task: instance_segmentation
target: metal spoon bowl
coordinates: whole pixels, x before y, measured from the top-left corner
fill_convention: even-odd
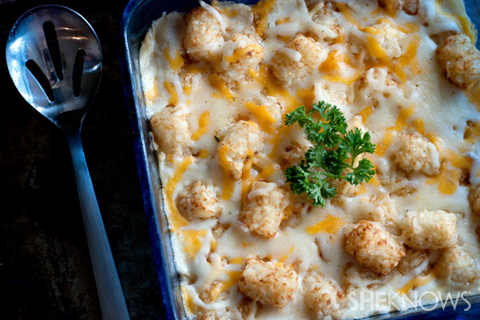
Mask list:
[[[129,319],[128,311],[107,237],[86,162],[81,141],[81,127],[88,108],[98,89],[102,70],[102,57],[101,46],[97,36],[88,22],[76,12],[66,7],[55,5],[47,5],[34,8],[22,15],[13,26],[7,41],[6,58],[10,75],[18,90],[28,103],[44,116],[64,131],[69,143],[82,212],[103,319]]]

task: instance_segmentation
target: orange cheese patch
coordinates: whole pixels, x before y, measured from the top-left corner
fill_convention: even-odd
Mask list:
[[[228,172],[229,165],[227,153],[228,153],[229,149],[227,145],[223,145],[219,150],[218,152],[219,156],[219,162],[220,166],[224,169],[224,184],[223,191],[221,197],[224,200],[228,200],[232,197],[235,187],[235,180],[233,180],[230,176]]]
[[[184,244],[183,248],[185,253],[193,260],[198,252],[203,246],[203,240],[207,234],[207,230],[179,230],[178,233]]]
[[[188,168],[193,162],[194,157],[186,157],[180,164],[176,169],[174,174],[168,181],[165,187],[165,191],[166,199],[169,210],[169,220],[172,226],[173,231],[179,228],[188,224],[188,222],[177,210],[173,198],[176,187],[185,172]]]
[[[273,133],[274,129],[272,125],[274,124],[276,120],[267,107],[263,105],[258,105],[251,101],[245,103],[248,110],[256,119],[261,129],[265,132],[269,134]]]
[[[375,155],[383,156],[393,140],[395,136],[395,131],[402,131],[405,126],[407,126],[407,120],[414,114],[415,110],[415,105],[411,104],[410,106],[401,109],[397,118],[395,126],[386,129],[382,140],[377,146],[375,150]]]
[[[378,67],[384,67],[388,68],[389,72],[396,74],[401,81],[407,80],[407,75],[405,71],[408,67],[413,75],[420,74],[420,70],[416,56],[418,48],[420,44],[420,39],[417,35],[413,36],[406,49],[404,54],[398,58],[393,59],[389,59],[385,50],[377,41],[373,36],[367,35],[367,45],[370,55],[376,59],[376,62],[370,64],[367,68]]]
[[[164,82],[164,86],[167,91],[170,95],[169,101],[168,102],[169,104],[174,106],[177,105],[179,100],[178,97],[177,93],[173,84],[171,83],[173,82],[165,81]]]
[[[225,61],[229,62],[230,63],[235,63],[237,62],[249,52],[253,50],[261,51],[263,49],[259,46],[257,45],[248,45],[248,46],[234,50],[232,54],[232,55],[225,57]]]
[[[360,78],[362,72],[358,70],[352,65],[349,57],[344,53],[335,50],[330,52],[325,61],[319,66],[319,71],[326,73],[325,78],[326,79],[332,82],[338,82],[343,83],[347,85],[351,84]],[[341,71],[343,68],[343,72]]]
[[[216,89],[219,93],[229,101],[233,101],[234,99],[235,98],[223,79],[218,75],[214,73],[211,73],[208,78],[210,85]]]
[[[222,292],[227,291],[234,285],[239,282],[238,281],[242,273],[241,271],[226,271],[226,272],[229,277],[230,278],[226,281],[221,281],[217,282],[215,286],[210,290],[210,296],[211,300],[213,300],[217,299]]]
[[[397,292],[402,294],[406,294],[411,290],[413,290],[419,287],[425,286],[433,280],[436,278],[431,274],[428,274],[424,276],[418,276],[414,278],[411,279],[406,285],[401,288],[397,290]]]
[[[362,123],[365,124],[368,118],[371,114],[373,111],[373,107],[371,106],[369,106],[360,111],[359,115],[360,115],[362,119]]]
[[[198,127],[197,131],[192,134],[192,140],[196,141],[203,135],[208,131],[208,127],[210,118],[210,112],[206,111],[208,112],[204,112],[199,118],[198,123]]]
[[[276,2],[276,0],[261,0],[256,4],[252,6],[252,12],[254,13],[256,22],[255,27],[256,31],[259,36],[263,36],[264,33],[268,26],[268,15],[269,13],[273,8]]]
[[[263,87],[268,95],[273,96],[278,98],[285,103],[287,107],[284,113],[289,113],[301,104],[299,100],[287,90],[280,85],[277,80],[270,71],[267,66],[261,65],[258,72],[256,73],[254,77],[259,84]]]
[[[306,228],[306,232],[313,235],[322,232],[332,234],[336,234],[346,223],[345,221],[340,218],[336,217],[332,215],[327,215],[327,217],[323,220],[314,225],[310,226]]]
[[[181,294],[184,305],[186,306],[188,311],[193,314],[195,312],[196,306],[190,293],[186,287],[184,286],[186,285],[181,285]]]
[[[170,50],[169,48],[165,48],[163,52],[164,54],[165,59],[169,62],[170,66],[174,71],[178,71],[182,68],[184,64],[184,60],[181,55],[179,51],[177,49],[175,56],[172,58],[170,55]]]
[[[427,179],[426,182],[428,184],[438,184],[438,192],[442,194],[450,195],[456,192],[461,174],[461,170],[456,168],[450,169],[448,167],[448,163],[444,160],[441,165],[440,172],[437,176]]]

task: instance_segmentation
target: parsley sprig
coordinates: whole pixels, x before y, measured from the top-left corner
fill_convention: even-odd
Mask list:
[[[347,123],[341,111],[335,106],[322,101],[313,105],[313,109],[307,112],[305,106],[299,107],[285,116],[285,125],[291,125],[297,122],[304,130],[308,139],[314,144],[306,153],[305,157],[299,165],[291,166],[284,171],[287,181],[290,185],[291,190],[296,194],[306,193],[313,201],[314,206],[325,206],[325,200],[336,196],[336,189],[328,183],[332,179],[345,180],[352,184],[357,185],[364,181],[368,182],[375,173],[372,163],[366,158],[361,159],[355,167],[355,159],[363,153],[374,153],[375,145],[371,143],[371,135],[367,132],[363,133],[360,129],[347,130]]]

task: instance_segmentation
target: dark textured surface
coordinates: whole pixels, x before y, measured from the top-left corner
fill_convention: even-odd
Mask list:
[[[161,298],[157,283],[139,186],[132,141],[118,62],[118,27],[126,1],[40,1],[0,0],[0,90],[1,94],[0,139],[1,208],[0,213],[0,319],[101,319],[80,210],[68,147],[62,132],[28,105],[16,90],[9,77],[5,62],[5,44],[8,34],[16,19],[25,11],[40,4],[57,3],[70,7],[80,13],[92,24],[102,43],[104,67],[100,89],[84,124],[83,137],[86,157],[132,319],[162,319]]]

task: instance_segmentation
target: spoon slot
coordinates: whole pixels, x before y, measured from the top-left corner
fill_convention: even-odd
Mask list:
[[[54,69],[58,79],[61,80],[63,79],[62,61],[56,33],[54,24],[50,21],[46,21],[48,22],[43,23],[43,29],[51,59],[54,67]]]
[[[44,92],[47,96],[50,102],[52,102],[55,100],[53,91],[50,85],[49,81],[36,62],[30,59],[26,62],[26,66],[27,68],[38,83],[42,88]]]
[[[72,78],[72,83],[74,96],[78,97],[80,93],[81,81],[83,72],[83,68],[86,54],[84,50],[83,49],[79,49],[76,54],[73,71]]]

